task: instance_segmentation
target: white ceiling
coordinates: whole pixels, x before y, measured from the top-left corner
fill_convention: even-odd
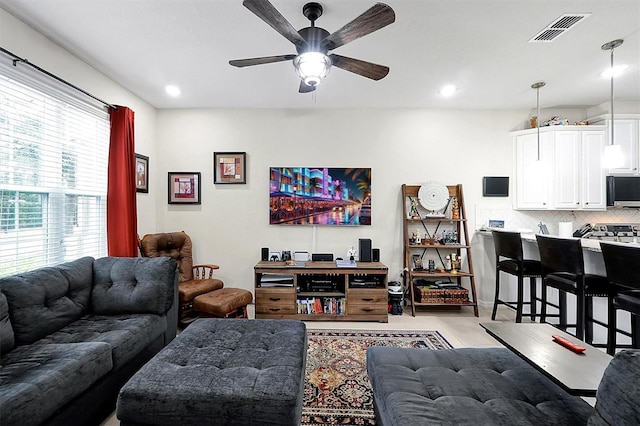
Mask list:
[[[315,94],[298,94],[298,78],[290,62],[286,62],[242,68],[230,67],[228,60],[295,53],[294,46],[243,6],[241,0],[0,0],[1,7],[79,57],[157,108],[419,108],[514,109],[535,107],[535,92],[530,85],[541,80],[547,83],[540,93],[542,108],[578,107],[598,105],[609,100],[609,81],[599,76],[609,63],[609,52],[601,50],[601,45],[615,39],[624,39],[624,44],[615,51],[615,63],[629,65],[626,73],[615,80],[615,101],[640,101],[640,0],[386,0],[396,13],[396,23],[337,49],[335,53],[389,66],[391,71],[385,79],[376,82],[334,67]],[[321,0],[325,12],[315,25],[333,32],[374,4],[375,0]],[[529,39],[565,13],[592,13],[589,17],[550,43],[528,43]],[[301,12],[306,0],[271,0],[273,4],[296,29],[310,25]],[[452,98],[442,98],[437,92],[447,82],[459,86],[459,92]],[[169,98],[163,90],[166,84],[178,85],[183,92],[179,98]],[[28,59],[30,52],[12,52]]]

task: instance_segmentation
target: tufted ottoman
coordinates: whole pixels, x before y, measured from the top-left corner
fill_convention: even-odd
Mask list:
[[[207,318],[196,320],[132,377],[120,391],[116,412],[121,425],[223,425],[227,426],[254,425],[298,425],[301,417],[307,342],[304,322],[291,320],[262,320],[240,319],[230,321],[222,319]]]
[[[382,426],[405,425],[536,425],[586,425],[593,408],[579,397],[571,396],[508,349],[504,348],[464,348],[448,350],[430,350],[384,347],[372,347],[367,350],[367,371],[372,384],[377,424]]]

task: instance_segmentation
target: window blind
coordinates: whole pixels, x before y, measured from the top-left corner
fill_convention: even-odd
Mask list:
[[[106,109],[81,95],[72,93],[60,83],[19,64],[15,66],[8,60],[2,60],[0,67],[0,276],[5,276],[86,256],[101,257],[107,254],[106,229],[106,200],[109,133],[109,117]]]

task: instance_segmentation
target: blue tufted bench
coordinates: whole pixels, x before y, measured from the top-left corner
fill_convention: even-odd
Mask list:
[[[211,319],[198,319],[189,326],[127,382],[119,394],[116,413],[122,425],[222,425],[226,426],[243,425],[298,425],[301,417],[307,342],[304,322],[291,320]]]
[[[384,426],[415,425],[585,425],[640,425],[640,389],[637,384],[640,380],[640,351],[622,351],[611,361],[599,386],[595,409],[580,398],[571,396],[508,349],[502,348],[466,348],[436,351],[387,347],[372,347],[367,350],[367,370],[372,384],[377,424]]]

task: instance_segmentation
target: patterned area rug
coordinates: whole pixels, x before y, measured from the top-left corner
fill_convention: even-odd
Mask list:
[[[366,349],[371,346],[389,346],[426,349],[444,349],[452,347],[437,331],[407,331],[327,330],[308,330],[308,345],[304,402],[301,426],[347,425],[366,426],[376,425],[373,409],[373,396],[368,376],[366,372]]]

